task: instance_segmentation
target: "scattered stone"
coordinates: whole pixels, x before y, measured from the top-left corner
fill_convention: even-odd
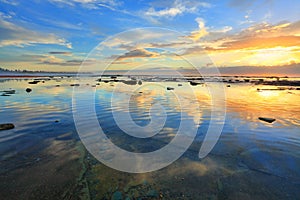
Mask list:
[[[30,88],[26,88],[26,92],[29,93],[33,90]]]
[[[217,185],[218,191],[222,191],[223,189],[223,185],[220,179],[217,180]]]
[[[56,87],[60,87],[60,85],[56,85]]]
[[[167,87],[167,90],[173,90],[175,89],[171,87]]]
[[[59,121],[60,120],[55,120],[55,123],[58,123]]]
[[[7,130],[12,129],[16,126],[13,125],[15,124],[9,123],[5,124],[0,124],[0,131],[3,130]]]
[[[182,86],[182,84],[178,84],[178,86]]]
[[[147,197],[156,198],[158,198],[159,194],[156,190],[151,190],[147,193]]]
[[[111,198],[111,200],[122,200],[123,198],[122,197],[122,193],[119,191],[115,191],[117,192],[114,192]]]
[[[227,87],[231,87],[231,85],[227,85]]]
[[[271,123],[275,121],[277,119],[264,117],[259,117],[258,119],[266,122]]]
[[[138,82],[138,85],[142,85],[142,81],[140,79]]]

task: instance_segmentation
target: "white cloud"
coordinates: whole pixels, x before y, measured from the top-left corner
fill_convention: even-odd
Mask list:
[[[201,18],[196,18],[195,20],[198,24],[198,30],[192,32],[190,36],[188,37],[195,41],[197,41],[201,38],[209,34],[208,33],[206,26],[205,27],[205,23],[204,20]]]
[[[157,10],[153,7],[151,7],[147,10],[143,14],[149,17],[173,17],[186,13],[194,13],[198,12],[199,8],[199,7],[208,8],[212,6],[209,3],[196,1],[182,0],[175,0],[170,6],[164,9],[158,10]]]
[[[55,34],[51,33],[42,33],[31,30],[25,28],[12,23],[8,21],[4,20],[2,16],[0,16],[0,27],[1,32],[0,37],[0,47],[7,46],[18,46],[22,47],[26,45],[41,44],[55,44],[65,46],[68,48],[72,48],[72,44],[64,39],[62,38],[58,38]]]
[[[19,4],[17,1],[13,0],[0,0],[0,2],[8,4],[15,6]]]

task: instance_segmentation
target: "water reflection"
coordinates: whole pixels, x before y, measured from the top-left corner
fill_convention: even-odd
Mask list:
[[[20,196],[26,194],[24,198],[38,199],[45,188],[45,196],[61,199],[65,190],[69,198],[73,194],[85,193],[79,188],[86,188],[83,182],[77,180],[88,180],[91,198],[104,199],[105,194],[109,200],[114,192],[119,191],[127,195],[134,193],[140,198],[151,190],[161,193],[167,199],[181,198],[188,197],[192,199],[198,199],[200,194],[206,198],[229,198],[227,199],[254,197],[268,199],[295,199],[300,195],[297,187],[300,181],[299,167],[300,163],[300,141],[299,137],[300,123],[300,90],[256,90],[259,89],[274,89],[276,86],[254,85],[247,83],[232,84],[226,90],[227,117],[221,138],[209,156],[203,160],[199,160],[197,155],[211,117],[211,106],[219,106],[211,104],[211,96],[205,83],[191,88],[188,82],[183,82],[181,87],[177,82],[151,82],[143,81],[143,85],[127,85],[123,83],[101,83],[95,87],[95,103],[98,120],[107,135],[114,143],[127,150],[135,152],[146,152],[158,149],[164,146],[173,139],[178,129],[181,113],[184,113],[185,120],[191,120],[198,129],[196,140],[182,158],[166,168],[156,172],[138,175],[129,175],[109,169],[86,154],[78,140],[72,116],[71,103],[73,88],[69,85],[75,81],[73,78],[53,79],[33,85],[28,84],[28,80],[2,80],[0,84],[0,90],[5,90],[11,88],[16,90],[16,94],[9,96],[0,96],[0,123],[15,123],[15,129],[0,132],[0,170],[1,188],[1,195],[12,200],[16,190]],[[127,135],[117,127],[112,114],[112,110],[119,112],[128,112],[127,107],[134,122],[141,126],[146,126],[150,120],[149,112],[155,103],[160,103],[168,114],[164,128],[151,139],[135,139]],[[84,100],[86,90],[96,83],[94,78],[87,78],[78,87]],[[275,123],[270,124],[257,120],[260,116],[277,118]],[[58,192],[54,194],[50,185],[42,180],[48,179]],[[124,97],[131,94],[129,103],[123,101]],[[31,94],[24,91],[28,87],[32,88]],[[166,87],[173,87],[175,91],[167,91]],[[116,101],[111,104],[112,92]],[[37,196],[29,195],[26,189]],[[36,183],[43,185],[36,189]],[[72,187],[65,183],[71,183],[76,186]],[[60,180],[55,185],[55,179]],[[106,180],[105,184],[98,182]],[[2,191],[8,191],[4,196]],[[83,173],[85,167],[89,169]],[[146,179],[147,186],[143,185]],[[109,178],[104,174],[110,174]],[[286,190],[277,189],[282,187]],[[81,104],[83,108],[87,105]]]

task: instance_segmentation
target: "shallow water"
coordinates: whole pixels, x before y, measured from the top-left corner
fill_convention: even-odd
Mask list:
[[[83,78],[79,80],[64,77],[46,80],[35,85],[28,84],[29,79],[0,79],[0,90],[15,89],[16,93],[9,96],[0,96],[0,123],[14,123],[15,129],[0,131],[0,199],[90,199],[115,199],[128,197],[133,199],[297,199],[300,195],[299,187],[300,183],[300,90],[271,90],[257,91],[257,88],[278,88],[274,86],[256,85],[249,83],[236,83],[224,88],[226,99],[226,118],[221,137],[209,155],[203,159],[198,159],[198,153],[210,121],[221,124],[220,117],[211,115],[212,106],[219,107],[218,103],[213,105],[211,101],[212,97],[207,85],[190,86],[188,82],[181,82],[182,86],[178,86],[178,82],[145,82],[141,85],[127,85],[123,83],[101,83],[94,88],[96,78]],[[69,85],[73,83],[81,83],[76,89],[81,93],[80,106],[84,110],[90,102],[86,97],[86,92],[92,89],[95,93],[94,101],[97,119],[106,135],[118,146],[131,152],[152,152],[168,144],[174,137],[182,120],[189,121],[197,128],[197,134],[194,142],[182,157],[169,166],[154,172],[138,174],[129,174],[111,169],[103,165],[85,150],[78,136],[74,123],[72,111],[72,96],[74,87]],[[149,113],[152,109],[153,113],[161,113],[160,107],[153,107],[157,103],[162,105],[167,116],[163,129],[151,138],[136,138],[129,136],[117,125],[113,115],[121,115],[128,112],[135,123],[141,126],[149,124],[151,117]],[[277,118],[275,122],[271,124],[258,120],[260,116]],[[81,123],[88,123],[93,117],[92,112],[87,110],[87,118]],[[119,117],[119,123],[129,127],[127,118]],[[221,83],[209,83],[211,89],[219,87]],[[129,103],[124,101],[133,90]],[[26,87],[33,89],[30,93],[25,92]],[[166,90],[166,87],[174,87],[172,91]]]

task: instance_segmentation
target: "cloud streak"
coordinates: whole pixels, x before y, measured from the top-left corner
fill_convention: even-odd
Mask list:
[[[23,47],[27,45],[42,44],[55,44],[59,45],[64,46],[71,49],[72,48],[72,44],[71,43],[66,41],[64,38],[60,38],[55,35],[51,33],[50,34],[46,33],[42,33],[27,29],[18,25],[12,23],[1,18],[0,19],[0,27],[1,32],[0,37],[0,47],[7,46],[16,46]]]

